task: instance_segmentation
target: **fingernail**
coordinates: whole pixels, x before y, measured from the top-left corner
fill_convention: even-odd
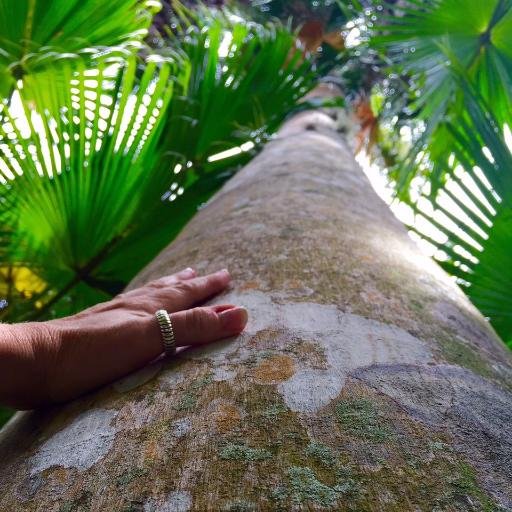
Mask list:
[[[246,309],[242,307],[238,307],[224,311],[219,314],[219,317],[224,328],[232,332],[241,332],[245,326],[248,320],[248,313]]]

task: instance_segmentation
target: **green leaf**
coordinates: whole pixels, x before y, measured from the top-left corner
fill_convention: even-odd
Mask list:
[[[177,65],[168,59],[149,57],[138,74],[138,59],[132,55],[127,57],[114,54],[98,55],[93,69],[88,69],[82,59],[56,59],[53,65],[48,64],[36,79],[50,85],[52,75],[56,76],[69,85],[34,89],[41,92],[27,102],[23,89],[15,91],[22,109],[16,112],[12,103],[4,102],[3,113],[7,122],[0,126],[1,150],[5,202],[1,207],[0,218],[12,226],[8,249],[3,251],[12,266],[29,265],[42,280],[64,289],[71,283],[87,279],[98,264],[136,225],[140,211],[157,202],[157,198],[164,192],[170,181],[169,173],[163,169],[157,170],[156,164],[163,150],[159,144],[165,114],[174,91],[174,81],[169,79],[172,73],[186,72],[186,61]],[[15,217],[7,206],[15,205]]]
[[[154,14],[162,7],[157,0],[110,0],[106,2],[95,0],[3,0],[0,4],[0,97],[6,97],[12,89],[16,80],[22,79],[27,72],[27,59],[42,65],[44,60],[38,61],[38,54],[46,55],[49,51],[72,53],[79,52],[87,48],[130,44],[136,41],[141,41],[146,34]]]
[[[438,197],[426,196],[422,199],[431,202],[432,210],[416,207],[416,212],[446,237],[442,243],[433,240],[425,233],[425,229],[415,229],[423,238],[432,243],[444,254],[439,255],[441,265],[450,273],[455,276],[471,300],[490,321],[500,336],[512,347],[512,172],[512,153],[505,140],[503,132],[490,106],[472,83],[468,81],[467,76],[459,71],[455,79],[463,92],[465,109],[468,114],[457,121],[449,124],[454,143],[452,148],[455,158],[452,165],[448,167],[449,177]],[[464,170],[462,175],[459,166]]]
[[[465,70],[479,93],[487,102],[492,103],[495,117],[500,125],[508,121],[512,105],[512,57],[509,52],[512,45],[512,31],[508,29],[511,22],[512,0],[434,0],[427,2],[416,2],[407,0],[399,7],[395,8],[395,15],[382,15],[378,17],[378,25],[372,28],[371,46],[381,51],[391,62],[391,73],[408,76],[412,87],[408,110],[415,112],[414,119],[404,121],[416,128],[417,135],[408,158],[391,173],[396,180],[397,191],[402,199],[407,200],[410,186],[414,176],[424,176],[431,182],[434,192],[442,186],[445,174],[442,168],[427,164],[431,153],[436,153],[432,160],[449,158],[452,141],[442,124],[465,115],[460,88],[453,78],[452,68],[455,64]],[[421,151],[424,157],[421,162],[426,165],[418,165],[418,156]]]

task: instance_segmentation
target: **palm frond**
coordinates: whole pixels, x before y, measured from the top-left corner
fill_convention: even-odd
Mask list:
[[[459,73],[456,82],[462,91],[466,115],[446,125],[453,139],[453,155],[446,164],[445,171],[449,177],[437,196],[425,193],[415,208],[416,214],[426,220],[428,228],[411,228],[438,249],[437,258],[442,267],[456,277],[459,283],[473,302],[490,321],[500,335],[512,348],[512,172],[512,148],[505,138],[506,129],[493,114],[493,110],[475,85],[471,83],[466,75]],[[439,234],[434,238],[427,233],[433,229]]]
[[[39,54],[47,54],[51,51],[62,53],[75,53],[88,48],[120,45],[143,40],[154,14],[162,7],[157,0],[110,0],[106,3],[95,0],[3,0],[0,4],[0,97],[8,96],[16,81],[22,79],[26,74],[34,72],[35,66],[42,66],[46,60],[37,58]],[[31,61],[31,70],[26,69],[27,61]]]
[[[500,124],[508,121],[512,105],[512,56],[510,49],[512,42],[510,27],[512,15],[512,0],[432,0],[425,2],[406,0],[398,6],[393,6],[393,15],[380,15],[376,26],[372,27],[371,45],[383,52],[392,65],[392,70],[396,73],[407,76],[411,85],[411,95],[407,107],[408,114],[403,124],[411,124],[411,117],[420,134],[414,141],[409,156],[390,174],[396,182],[397,193],[406,201],[412,180],[415,176],[422,175],[431,182],[433,193],[442,186],[445,176],[441,168],[432,164],[432,160],[448,159],[452,141],[443,124],[462,116],[464,106],[460,90],[451,72],[451,62],[458,62],[465,69],[479,93],[488,102],[492,102],[495,117]],[[382,1],[376,3],[382,8],[391,6],[390,2]]]
[[[170,48],[186,56],[191,64],[192,73],[186,98],[176,98],[175,111],[182,111],[183,115],[195,120],[188,133],[172,133],[170,137],[174,142],[174,148],[188,147],[191,138],[196,141],[193,154],[200,157],[201,165],[206,165],[206,158],[216,153],[232,148],[233,142],[244,143],[248,141],[256,142],[266,133],[273,133],[284,117],[316,83],[317,76],[310,60],[304,59],[296,44],[296,38],[290,30],[276,22],[267,26],[232,17],[227,10],[215,11],[204,9],[197,12],[186,12],[193,22],[183,23],[177,37],[170,34]]]
[[[174,92],[175,82],[171,77],[186,73],[187,65],[159,57],[149,57],[141,68],[136,57],[128,52],[114,51],[108,54],[98,54],[91,70],[89,54],[85,60],[78,55],[55,59],[53,65],[48,63],[34,80],[42,80],[48,87],[31,89],[40,93],[26,100],[23,89],[17,89],[11,101],[4,101],[1,108],[5,121],[0,127],[0,167],[4,201],[0,217],[12,226],[9,246],[3,249],[9,263],[15,266],[28,266],[47,283],[61,283],[60,292],[81,281],[87,281],[93,270],[118,241],[126,236],[136,223],[139,212],[149,207],[162,194],[169,182],[168,173],[156,166],[161,150],[159,144],[164,116]],[[53,76],[58,76],[67,87],[49,85]],[[42,308],[50,299],[43,294],[39,299]]]
[[[152,215],[143,216],[137,234],[143,246],[153,250],[132,252],[130,259],[120,257],[120,253],[113,253],[103,264],[101,270],[110,275],[116,274],[128,280],[176,235],[202,204],[243,164],[267,141],[291,112],[299,106],[298,101],[317,84],[317,75],[311,61],[304,58],[297,48],[294,35],[284,26],[277,24],[269,26],[249,22],[224,10],[201,9],[193,12],[182,8],[176,34],[170,33],[159,52],[163,55],[178,54],[190,64],[191,75],[183,94],[173,96],[163,130],[165,153],[158,165],[171,171],[171,183],[163,197],[158,218],[170,218],[169,223],[156,226]],[[126,244],[133,248],[133,244],[127,239]]]

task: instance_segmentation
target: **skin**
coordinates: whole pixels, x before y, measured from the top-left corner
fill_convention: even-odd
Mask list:
[[[31,409],[42,406],[67,401],[115,380],[147,364],[162,354],[163,348],[160,330],[154,315],[158,309],[165,309],[169,312],[178,347],[201,345],[239,334],[245,327],[248,317],[246,309],[229,304],[200,307],[202,303],[226,289],[231,279],[227,269],[204,276],[197,276],[193,269],[189,268],[175,274],[153,281],[142,287],[119,295],[110,301],[96,305],[73,316],[51,321],[6,325],[0,325],[0,403],[19,409]]]

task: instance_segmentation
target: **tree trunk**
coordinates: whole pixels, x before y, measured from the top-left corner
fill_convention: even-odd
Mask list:
[[[192,264],[203,273],[227,266],[235,278],[232,290],[219,300],[247,306],[251,321],[242,337],[199,350],[184,352],[174,361],[158,362],[112,386],[58,409],[20,415],[4,430],[1,441],[0,511],[243,511],[264,510],[443,511],[512,509],[512,366],[509,352],[449,277],[421,253],[372,188],[352,157],[333,113],[308,112],[291,119],[270,144],[199,212],[174,243],[134,280],[132,287]]]

